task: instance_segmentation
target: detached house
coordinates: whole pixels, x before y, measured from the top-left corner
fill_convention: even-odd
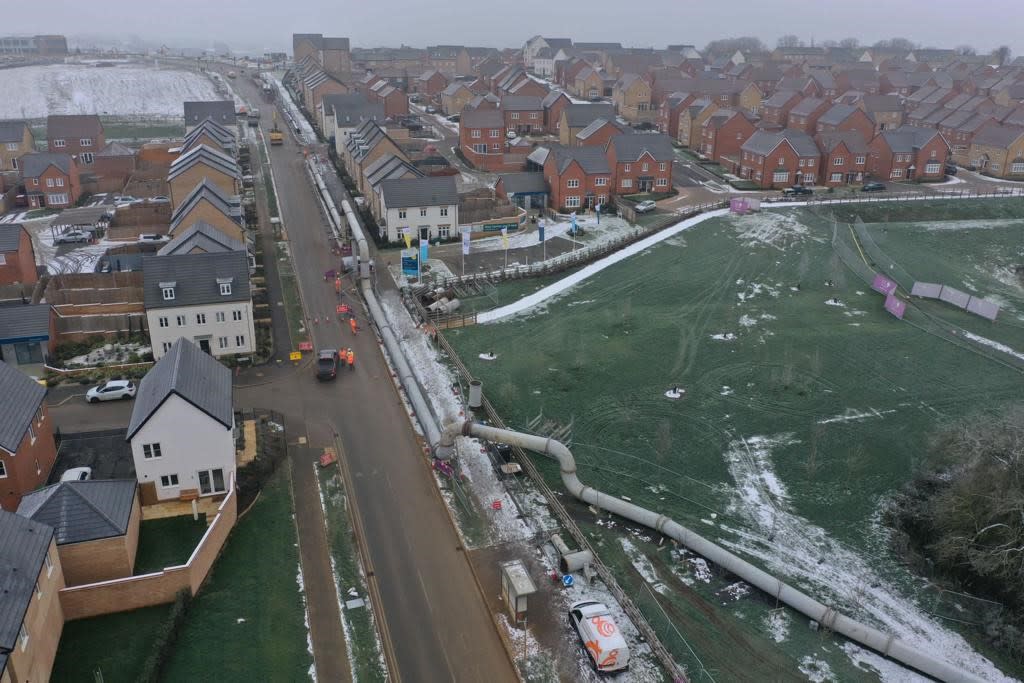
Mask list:
[[[1024,127],[991,124],[982,128],[972,139],[968,156],[970,165],[984,174],[999,178],[1018,180],[1024,179]]]
[[[458,223],[458,195],[453,175],[429,177],[392,179],[381,181],[379,191],[380,195],[381,233],[390,242],[400,242],[404,230],[412,230],[413,236],[419,239],[449,239],[457,235]]]
[[[728,167],[738,168],[740,147],[756,130],[755,124],[746,113],[728,109],[719,109],[701,125],[701,138],[700,153],[705,157]]]
[[[613,120],[608,120],[601,118],[594,121],[588,126],[578,133],[577,133],[573,142],[573,146],[597,146],[603,149],[611,138],[616,135],[633,133],[631,129]]]
[[[52,153],[71,154],[80,166],[92,164],[94,156],[106,143],[103,126],[98,116],[94,115],[52,115],[47,118],[48,151]]]
[[[29,232],[20,224],[14,223],[0,224],[0,286],[18,283],[28,285],[38,282],[38,273],[35,260],[34,248]]]
[[[865,112],[854,106],[846,104],[835,104],[818,118],[815,128],[815,133],[827,133],[849,131],[859,132],[866,139],[870,139],[874,134],[875,124]]]
[[[651,85],[643,78],[635,74],[624,74],[615,84],[613,91],[613,102],[619,115],[631,123],[648,122],[653,121],[655,113],[651,105]]]
[[[606,149],[608,162],[615,179],[614,194],[626,195],[636,193],[661,193],[671,191],[674,151],[670,139],[665,134],[623,134],[611,138]]]
[[[559,142],[564,146],[571,146],[577,134],[589,126],[598,119],[614,120],[615,116],[612,104],[594,103],[570,103],[564,109],[558,126]]]
[[[659,106],[656,126],[659,131],[668,135],[674,140],[678,139],[679,133],[680,117],[685,108],[693,102],[696,97],[686,92],[677,91],[670,94],[664,98]]]
[[[554,135],[559,135],[560,122],[562,111],[571,103],[571,99],[564,92],[552,90],[541,100],[541,105],[543,109],[544,123],[544,128],[547,133]]]
[[[780,129],[786,126],[790,112],[804,98],[799,92],[791,90],[779,90],[762,103],[762,126],[766,128],[776,128]]]
[[[681,111],[679,118],[677,142],[681,145],[694,149],[699,149],[701,138],[702,126],[705,121],[721,108],[715,102],[705,98],[692,100],[693,101]]]
[[[45,401],[46,389],[31,378],[8,363],[0,361],[0,508],[13,512],[17,510],[23,496],[45,484],[56,459],[56,450],[53,434],[53,426]]]
[[[544,110],[541,97],[531,96],[522,96],[506,95],[501,99],[500,108],[504,115],[506,132],[519,136],[542,133],[544,129]]]
[[[867,140],[860,132],[854,131],[820,133],[816,138],[822,153],[821,170],[823,184],[831,187],[862,182],[866,174],[868,149]]]
[[[441,108],[445,115],[450,116],[460,113],[466,105],[474,96],[472,91],[468,88],[466,84],[460,81],[454,81],[447,86],[441,93]]]
[[[899,97],[895,95],[865,95],[856,105],[865,111],[875,124],[875,133],[899,127],[903,122],[904,109]]]
[[[241,171],[236,161],[226,154],[205,145],[200,145],[183,154],[172,162],[168,174],[169,193],[172,207],[176,210],[196,186],[205,180],[217,186],[226,195],[231,196],[239,194],[241,182]]]
[[[186,134],[206,119],[210,119],[224,128],[237,125],[234,101],[228,100],[223,101],[187,101],[183,103]]]
[[[820,154],[815,141],[804,131],[788,129],[779,132],[757,131],[741,147],[740,177],[756,182],[763,189],[787,187],[793,185],[813,185],[818,177]]]
[[[828,101],[818,97],[807,97],[798,103],[790,110],[787,125],[787,129],[802,131],[809,134],[815,132],[818,119],[833,106]]]
[[[941,180],[944,176],[944,170],[949,150],[948,143],[937,130],[908,126],[903,126],[897,129],[880,133],[869,144],[868,170],[874,178],[884,179],[916,181],[925,180]]]
[[[26,154],[19,160],[20,172],[25,188],[28,205],[33,208],[47,207],[58,208],[65,208],[75,205],[81,193],[80,177],[78,165],[69,154],[44,152]]]
[[[144,282],[144,301],[154,358],[159,359],[169,352],[176,341],[183,338],[195,343],[202,351],[217,356],[254,353],[256,346],[249,276],[249,262],[247,254],[242,251],[196,253],[171,256],[147,256],[143,258]]]
[[[18,161],[21,156],[35,151],[35,141],[30,128],[25,121],[0,121],[0,172],[7,171],[19,171]]]
[[[576,147],[572,148],[557,146],[548,150],[543,162],[543,174],[549,189],[549,199],[551,207],[560,211],[576,211],[582,209],[589,209],[599,204],[605,204],[614,193],[613,175],[605,150],[598,147]],[[531,159],[537,158],[531,154]]]
[[[424,95],[431,100],[441,93],[448,85],[448,80],[443,73],[435,69],[425,72],[415,79],[414,84],[415,92]]]
[[[476,169],[495,171],[503,170],[504,163],[503,158],[505,147],[505,121],[503,112],[496,109],[464,110],[460,120],[460,150],[467,161]]]
[[[187,339],[178,339],[140,382],[127,433],[132,452],[142,504],[147,505],[166,500],[193,500],[206,496],[223,497],[233,485],[236,466],[233,401],[231,371]]]

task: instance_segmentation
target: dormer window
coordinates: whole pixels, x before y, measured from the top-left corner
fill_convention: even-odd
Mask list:
[[[232,284],[233,278],[218,278],[217,281],[219,287],[220,295],[225,296],[231,295],[232,291]]]
[[[175,299],[175,294],[176,282],[162,282],[158,284],[161,288],[163,300],[170,301]]]

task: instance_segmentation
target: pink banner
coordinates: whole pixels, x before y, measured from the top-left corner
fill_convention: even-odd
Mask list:
[[[903,318],[906,308],[906,302],[890,294],[886,298],[884,306],[886,310],[899,319]]]
[[[871,286],[873,290],[887,296],[893,294],[897,288],[897,283],[892,280],[883,274],[879,273],[875,275],[875,276]]]

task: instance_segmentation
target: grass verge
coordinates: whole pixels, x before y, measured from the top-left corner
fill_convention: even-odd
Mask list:
[[[278,274],[281,286],[282,297],[288,322],[289,334],[292,344],[292,349],[297,349],[299,342],[307,339],[308,335],[305,330],[305,321],[297,279],[293,269],[291,258],[285,243],[278,242],[277,246],[278,266]]]
[[[202,514],[197,522],[188,516],[143,521],[140,525],[139,542],[135,563],[135,575],[157,572],[167,567],[180,565],[186,562],[207,529],[206,515]]]
[[[160,629],[161,624],[169,613],[172,605],[168,604],[69,622],[64,626],[50,681],[86,681],[100,672],[105,683],[135,682],[150,649],[150,644]]]

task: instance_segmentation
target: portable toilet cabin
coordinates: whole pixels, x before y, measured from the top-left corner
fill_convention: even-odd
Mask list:
[[[527,610],[527,598],[536,592],[537,588],[529,574],[525,565],[521,560],[516,559],[500,563],[502,594],[511,615],[515,622],[520,622],[525,618]]]

